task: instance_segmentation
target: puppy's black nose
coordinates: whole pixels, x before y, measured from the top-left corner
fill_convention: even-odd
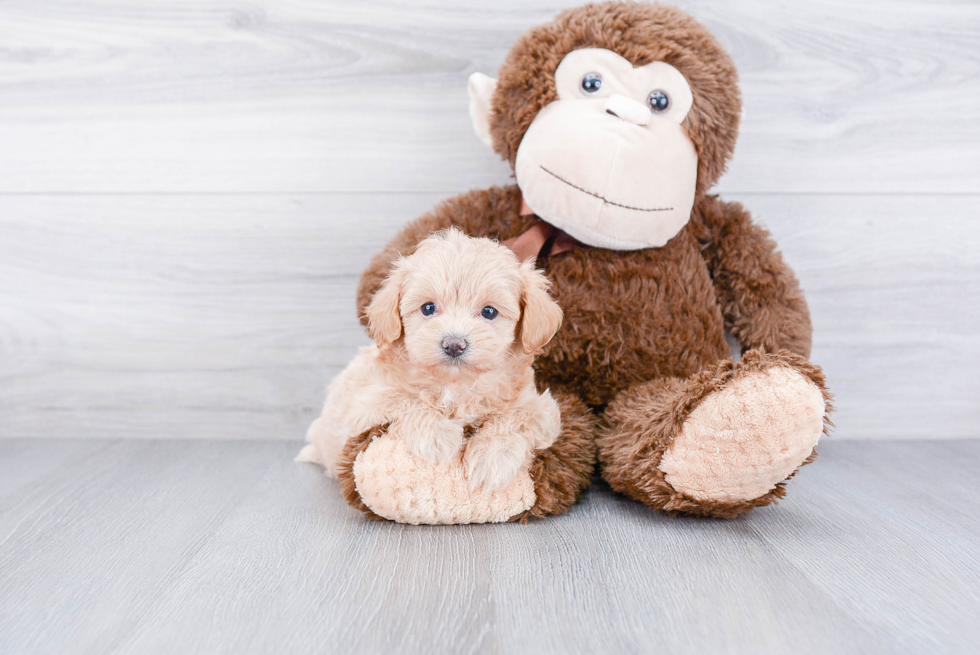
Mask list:
[[[459,337],[450,336],[445,338],[442,343],[443,350],[452,358],[457,358],[462,355],[468,345],[465,340]]]

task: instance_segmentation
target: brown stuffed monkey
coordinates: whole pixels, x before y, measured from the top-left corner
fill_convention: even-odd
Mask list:
[[[612,2],[566,10],[551,23],[531,29],[514,44],[496,80],[476,73],[470,79],[470,113],[478,136],[513,166],[517,185],[470,192],[448,200],[404,228],[373,260],[358,284],[358,309],[361,315],[395,260],[433,232],[454,225],[471,235],[499,239],[523,257],[534,257],[553,284],[552,293],[565,312],[565,323],[534,364],[540,388],[550,388],[562,411],[563,434],[550,448],[536,453],[525,474],[534,492],[497,518],[520,520],[565,512],[590,483],[596,455],[602,476],[615,490],[665,512],[729,518],[782,497],[786,480],[816,456],[814,447],[828,422],[829,398],[821,371],[808,361],[812,326],[800,286],[768,235],[741,206],[707,193],[724,171],[735,145],[742,110],[735,66],[708,30],[681,10],[661,5]],[[383,435],[383,426],[348,441],[339,469],[347,501],[375,517],[377,508],[359,492],[358,469],[384,470],[383,451],[372,454],[371,444]],[[385,478],[409,489],[395,518],[412,522],[467,522],[467,512],[442,507],[438,520],[412,519],[411,506],[433,502],[435,480],[388,467]],[[741,361],[730,360],[726,329],[742,344]]]

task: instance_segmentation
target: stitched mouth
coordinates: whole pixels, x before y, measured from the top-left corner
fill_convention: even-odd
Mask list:
[[[613,202],[598,194],[587,190],[574,184],[542,166],[539,166],[542,170],[565,184],[577,190],[586,194],[597,198],[608,204],[630,210],[646,212],[652,212],[671,211],[673,207],[663,208],[641,208]]]

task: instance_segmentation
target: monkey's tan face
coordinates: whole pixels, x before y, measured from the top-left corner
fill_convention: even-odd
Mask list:
[[[689,84],[678,70],[662,61],[635,68],[627,59],[609,50],[590,48],[571,51],[556,68],[555,79],[559,99],[540,110],[525,134],[516,153],[515,174],[527,205],[539,216],[586,244],[612,249],[629,250],[663,246],[688,222],[694,200],[697,175],[697,153],[682,124],[694,102]]]

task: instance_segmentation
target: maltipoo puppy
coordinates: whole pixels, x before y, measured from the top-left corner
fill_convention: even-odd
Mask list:
[[[431,463],[450,461],[464,448],[464,428],[474,428],[465,445],[462,461],[470,488],[490,491],[507,487],[534,450],[549,447],[560,433],[560,412],[549,392],[537,393],[532,366],[534,355],[556,334],[562,319],[561,310],[548,294],[549,281],[529,262],[519,263],[512,251],[486,238],[469,238],[452,227],[422,241],[414,254],[398,261],[366,310],[369,334],[376,343],[367,347],[331,382],[322,414],[308,429],[307,444],[296,459],[321,464],[332,478],[337,476],[336,463],[347,440],[377,425],[388,424],[388,435],[402,439],[413,454]]]

